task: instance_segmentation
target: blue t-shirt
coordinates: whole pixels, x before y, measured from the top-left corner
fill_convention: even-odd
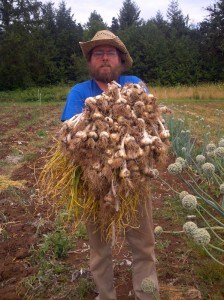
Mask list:
[[[92,79],[75,85],[68,94],[66,102],[61,118],[62,121],[69,119],[75,115],[81,113],[85,105],[85,99],[89,97],[94,97],[104,92],[100,89],[96,82]],[[122,87],[126,83],[138,83],[143,81],[139,78],[135,76],[125,76],[121,75],[117,81]]]

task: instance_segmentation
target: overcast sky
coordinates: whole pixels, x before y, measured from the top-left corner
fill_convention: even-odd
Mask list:
[[[95,10],[100,14],[104,21],[110,26],[111,24],[112,17],[117,17],[122,6],[123,1],[121,0],[65,0],[66,6],[67,8],[71,8],[72,13],[77,23],[85,24],[88,20],[91,12]],[[188,15],[190,19],[190,23],[197,23],[202,21],[208,14],[205,8],[218,2],[218,0],[178,0],[179,7],[182,11],[184,16]],[[167,9],[171,1],[169,0],[137,0],[134,1],[141,11],[140,18],[142,18],[146,21],[153,17],[155,17],[158,10],[162,13],[164,18],[166,19],[166,15]],[[55,3],[55,7],[58,8],[58,4],[62,1],[58,0],[51,0]],[[46,0],[42,1],[45,2],[49,2]]]

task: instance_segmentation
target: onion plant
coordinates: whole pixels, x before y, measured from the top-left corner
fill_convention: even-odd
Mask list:
[[[166,231],[160,226],[155,227],[155,234],[158,235],[162,233],[184,233],[198,245],[203,248],[208,255],[219,264],[224,265],[220,258],[224,252],[224,239],[223,235],[224,229],[224,138],[220,133],[220,127],[217,131],[217,136],[212,139],[210,134],[203,134],[204,139],[193,135],[188,128],[189,124],[183,115],[182,119],[169,118],[168,125],[170,130],[172,147],[171,149],[176,156],[175,162],[170,164],[167,169],[170,176],[176,176],[185,184],[187,191],[179,191],[172,187],[170,188],[177,194],[179,194],[179,199],[183,209],[188,213],[194,211],[196,215],[196,222],[189,221],[183,224],[183,229],[179,231]],[[159,178],[166,184],[168,183]]]

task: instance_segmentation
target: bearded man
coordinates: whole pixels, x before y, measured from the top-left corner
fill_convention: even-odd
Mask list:
[[[68,95],[66,103],[61,119],[64,121],[82,112],[85,104],[85,99],[89,97],[94,97],[101,94],[108,89],[108,83],[114,80],[123,87],[127,83],[137,83],[142,82],[140,78],[133,76],[120,75],[131,68],[133,61],[126,47],[120,39],[111,32],[107,30],[103,30],[97,32],[93,38],[89,41],[80,43],[83,54],[87,61],[89,73],[92,79],[77,84],[73,87]],[[129,227],[125,231],[125,236],[127,240],[133,256],[132,270],[133,272],[133,286],[136,300],[146,300],[159,299],[157,274],[155,266],[154,243],[155,245],[153,228],[151,200],[150,196],[145,205],[138,206],[138,228]],[[113,300],[117,299],[116,292],[113,282],[113,273],[112,250],[111,243],[107,241],[98,227],[97,222],[90,219],[86,226],[88,232],[90,247],[90,268],[99,293],[96,299],[103,300]],[[147,283],[147,279],[149,285],[148,290],[143,288],[143,284]]]

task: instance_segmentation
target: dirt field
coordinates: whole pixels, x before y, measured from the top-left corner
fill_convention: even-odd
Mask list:
[[[51,204],[42,202],[38,197],[36,182],[43,162],[40,158],[44,156],[54,143],[54,138],[60,128],[59,119],[63,104],[45,104],[41,106],[26,104],[14,104],[12,105],[1,105],[0,138],[0,174],[1,178],[0,207],[0,299],[4,300],[43,299],[78,299],[74,292],[74,288],[78,283],[78,279],[83,278],[91,279],[88,268],[89,253],[88,248],[88,240],[80,238],[76,241],[75,247],[69,251],[68,257],[61,259],[61,263],[69,268],[63,284],[63,289],[57,292],[58,282],[58,276],[53,276],[47,286],[33,288],[22,283],[32,275],[38,274],[38,264],[32,260],[33,249],[37,249],[43,238],[43,235],[53,231],[55,218],[51,211]],[[223,288],[223,281],[219,278],[215,281],[206,283],[197,271],[202,261],[209,259],[204,254],[200,255],[187,245],[187,239],[179,235],[161,235],[156,242],[156,254],[158,262],[157,267],[160,285],[161,299],[177,300],[182,299],[223,299],[220,291],[220,298],[213,298],[214,291]],[[178,222],[179,218],[177,209],[171,206],[172,192],[157,179],[152,184],[152,198],[154,210],[154,225],[159,225],[168,230],[183,230]],[[115,275],[115,285],[117,286],[118,300],[134,299],[132,288],[130,267],[131,261],[131,255],[125,243],[120,251],[117,250],[122,246],[118,243],[114,253]],[[181,183],[177,183],[176,179],[168,176],[165,168],[161,172],[162,178],[173,185],[180,187]],[[93,299],[96,295],[93,289],[83,299]],[[3,176],[7,176],[4,183],[9,185],[3,186]],[[78,276],[73,276],[82,269]],[[183,186],[183,190],[187,188]]]

